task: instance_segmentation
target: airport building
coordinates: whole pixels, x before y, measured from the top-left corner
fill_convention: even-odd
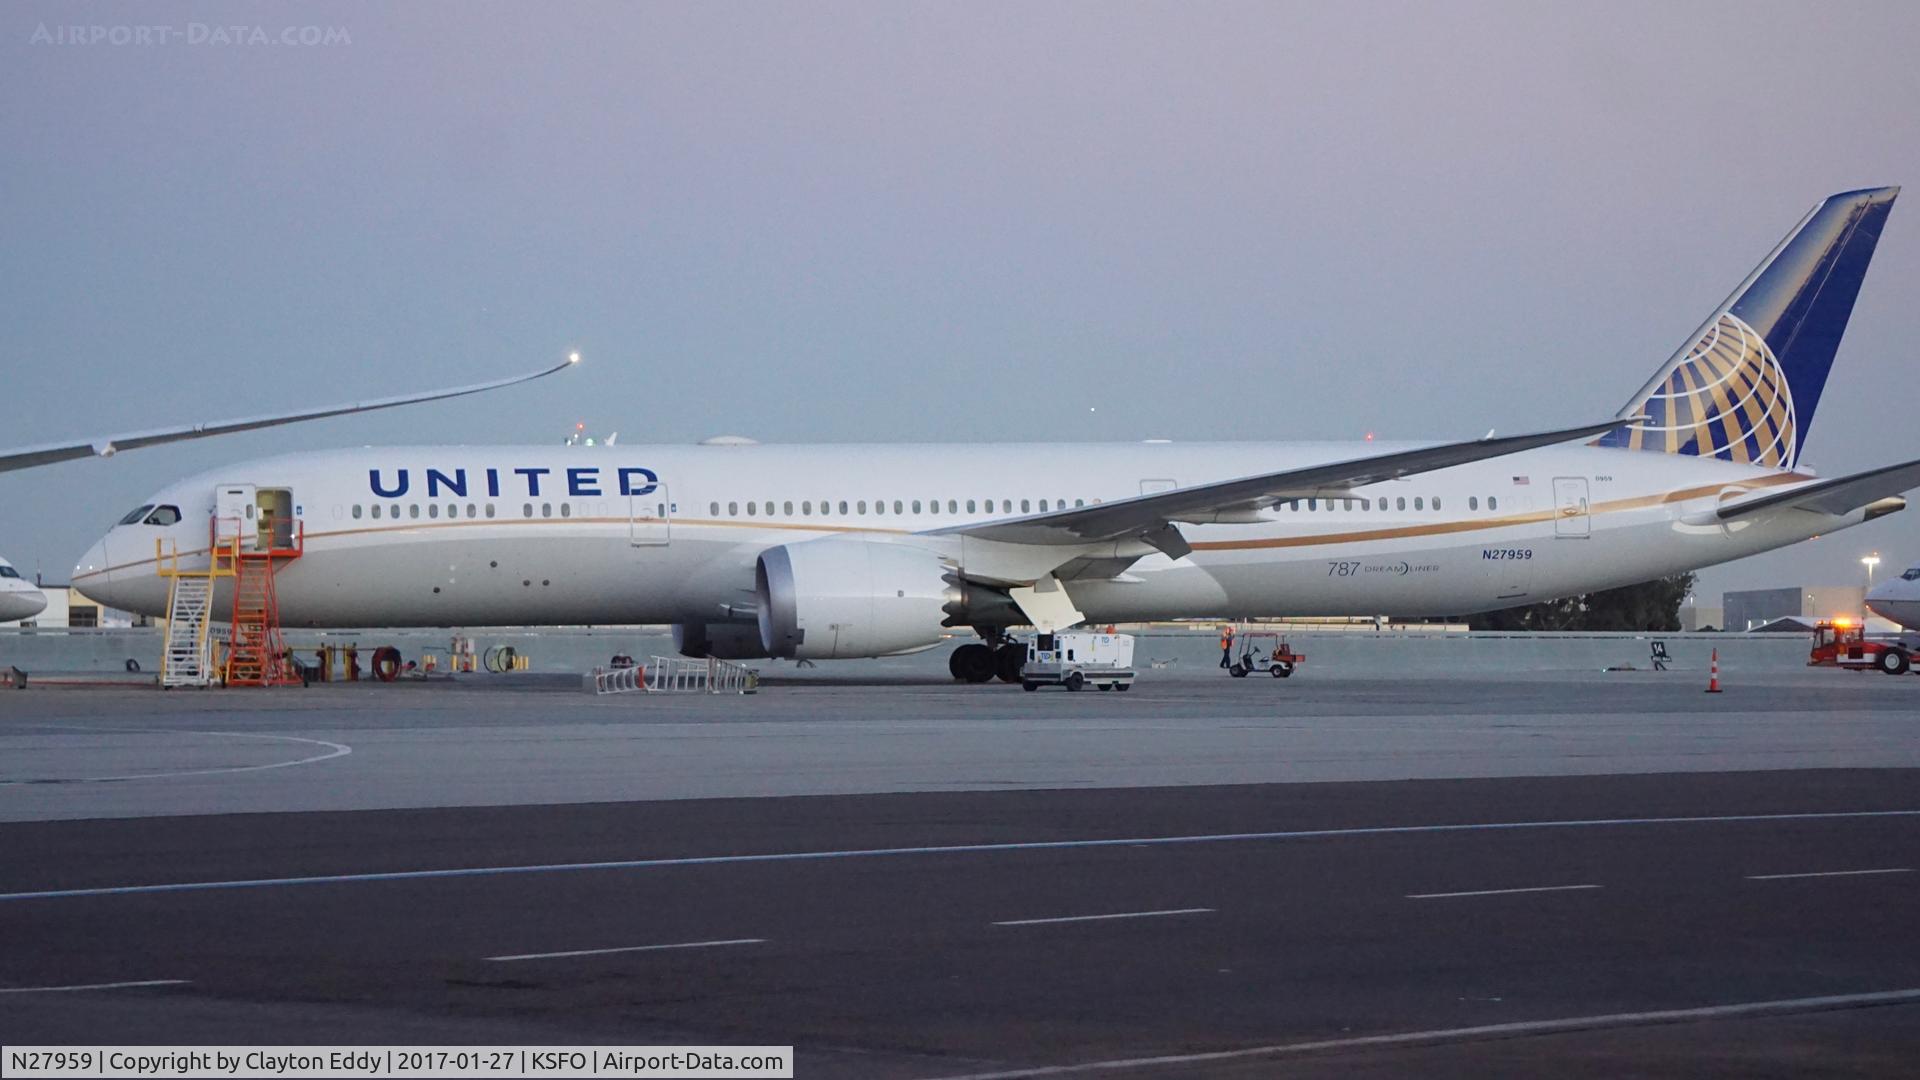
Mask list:
[[[1864,586],[1802,586],[1725,592],[1722,597],[1723,629],[1739,632],[1749,630],[1781,618],[1797,618],[1810,623],[1838,617],[1860,619],[1864,611]]]

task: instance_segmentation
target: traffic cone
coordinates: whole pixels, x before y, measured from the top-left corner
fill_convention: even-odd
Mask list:
[[[1719,685],[1718,672],[1717,647],[1712,651],[1710,665],[1710,681],[1706,693],[1720,693],[1721,689]]]

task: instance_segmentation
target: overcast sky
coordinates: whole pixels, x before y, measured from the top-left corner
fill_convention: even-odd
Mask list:
[[[92,539],[145,494],[185,474],[275,451],[373,443],[558,441],[576,421],[629,442],[683,443],[726,431],[771,441],[1456,438],[1609,417],[1815,200],[1842,189],[1920,181],[1920,4],[1501,4],[233,5],[10,4],[0,12],[0,333],[10,445],[267,411],[512,374],[580,348],[585,365],[523,390],[0,475],[0,553],[57,583]],[[1828,475],[1920,455],[1920,206],[1895,209],[1807,442],[1805,461]],[[1860,581],[1865,552],[1920,563],[1920,507],[1903,515],[1706,573],[1701,590]],[[162,44],[47,44],[78,26],[165,28]],[[222,44],[214,29],[237,23],[295,44]]]

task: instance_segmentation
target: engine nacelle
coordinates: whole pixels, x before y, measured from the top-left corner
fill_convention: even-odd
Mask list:
[[[761,643],[769,655],[782,658],[819,659],[885,656],[930,647],[941,641],[943,627],[966,603],[966,590],[955,583],[953,573],[937,553],[909,545],[840,538],[831,538],[774,547],[760,554],[755,573]]]
[[[758,626],[741,623],[721,623],[687,622],[673,625],[672,632],[674,647],[681,655],[694,658],[713,658],[730,660],[761,659],[769,656],[762,643]]]

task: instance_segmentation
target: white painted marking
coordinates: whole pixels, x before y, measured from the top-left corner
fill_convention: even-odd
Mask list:
[[[766,939],[734,939],[576,950],[495,956],[484,958],[493,962],[508,962],[543,959],[566,958],[655,951],[744,945],[764,943]]]
[[[1704,824],[1920,818],[1920,810],[1884,810],[1880,811],[1822,812],[1392,826],[1144,837],[1015,842],[638,859],[564,863],[451,868],[113,886],[0,893],[0,902],[248,888],[263,888],[525,874],[672,868],[676,867],[928,855],[984,854],[1077,849],[1428,834]]]
[[[1594,884],[1568,885],[1484,890],[1420,894],[1407,894],[1408,899],[1421,899],[1487,896],[1599,889],[1601,886]]]
[[[1914,871],[1910,868],[1885,868],[1841,871],[1789,873],[1766,875],[1750,875],[1747,880],[1781,880],[1803,878],[1835,877],[1910,873]]]
[[[294,760],[247,766],[222,767],[154,773],[63,778],[52,779],[0,780],[0,787],[57,784],[96,783],[252,772],[308,765],[351,754],[351,746],[320,739],[270,734],[205,731],[178,731],[166,729],[104,729],[65,725],[38,725],[44,727],[98,734],[128,733],[133,734],[193,735],[245,739],[256,739],[310,744],[326,748],[325,752]]]
[[[996,921],[990,925],[999,926],[1023,926],[1139,918],[1211,913],[1216,909],[1204,908],[1188,908],[1104,914]]]
[[[1225,1051],[1112,1060],[949,1076],[937,1080],[1021,1080],[1025,1078],[1112,1072],[1118,1070],[1246,1060],[1334,1050],[1440,1043],[1549,1034],[1848,1009],[1920,1002],[1920,988],[1891,991],[1778,1000],[1683,1009],[1600,1015],[1279,1044]]]
[[[148,980],[60,986],[26,987],[0,987],[1,994],[51,993],[148,987],[189,985],[190,980],[169,979],[167,980]]]

